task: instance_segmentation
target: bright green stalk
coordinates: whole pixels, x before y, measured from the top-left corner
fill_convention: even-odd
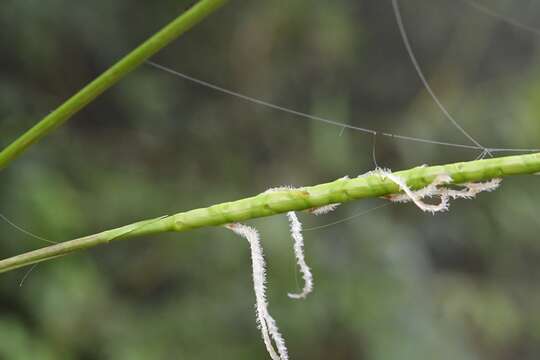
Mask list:
[[[395,183],[375,173],[361,178],[340,179],[333,182],[297,189],[263,193],[252,197],[180,213],[155,219],[147,220],[88,236],[50,246],[6,259],[0,261],[0,273],[68,254],[75,251],[89,248],[115,240],[132,238],[147,235],[174,231],[179,232],[204,227],[215,226],[283,213],[290,211],[298,211],[335,203],[340,203],[365,198],[382,196],[398,192],[399,188]],[[439,166],[419,167],[395,173],[405,180],[410,187],[416,189],[429,185],[437,175],[445,174],[450,175],[455,183],[474,182],[512,175],[533,174],[540,172],[540,153],[513,156],[457,163]]]
[[[72,117],[76,113],[117,82],[149,58],[223,5],[228,0],[201,0],[143,43],[66,101],[62,105],[45,117],[33,127],[0,152],[0,170],[4,168],[30,146]]]

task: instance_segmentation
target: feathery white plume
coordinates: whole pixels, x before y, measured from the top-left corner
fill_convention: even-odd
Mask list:
[[[313,291],[313,277],[310,269],[306,263],[304,252],[304,241],[302,231],[302,225],[294,211],[287,212],[287,215],[290,226],[291,236],[294,241],[294,251],[298,266],[304,280],[304,286],[301,293],[289,293],[288,296],[293,299],[303,299],[307,297],[307,295]],[[310,209],[309,208],[308,212],[315,215],[323,215],[335,210],[341,203],[335,203]],[[295,190],[300,190],[303,188],[295,188],[291,186],[282,186],[280,187],[271,188],[265,191],[265,193],[269,193],[278,191]],[[348,176],[346,176],[338,180],[344,179],[348,179]]]
[[[257,322],[261,332],[263,340],[270,355],[273,360],[288,360],[288,352],[283,338],[278,329],[276,322],[270,315],[268,311],[268,304],[266,298],[266,274],[264,257],[259,235],[256,229],[239,223],[225,225],[225,227],[247,240],[250,244],[252,264],[254,290],[256,298],[256,310]],[[277,348],[277,353],[273,346],[270,338],[272,338]]]
[[[485,192],[490,192],[496,190],[499,186],[502,181],[500,178],[496,178],[486,182],[469,183],[459,184],[460,187],[461,185],[464,189],[459,190],[449,189],[446,190],[449,197],[453,199],[463,198],[466,199],[471,199],[475,197],[478,193]]]
[[[341,203],[333,203],[335,204],[331,204],[314,208],[308,210],[309,212],[310,213],[317,216],[327,214],[335,210]]]
[[[291,235],[294,241],[294,251],[296,259],[304,280],[304,286],[301,293],[289,293],[288,296],[293,299],[304,299],[313,289],[313,277],[311,272],[305,261],[304,250],[304,241],[302,231],[302,225],[294,211],[286,213],[289,220]]]
[[[437,176],[430,184],[418,190],[413,192],[418,199],[428,198],[441,195],[441,188],[438,187],[441,185],[447,184],[452,182],[452,178],[446,174],[442,174]],[[392,194],[386,197],[394,202],[408,202],[412,201],[408,194]]]

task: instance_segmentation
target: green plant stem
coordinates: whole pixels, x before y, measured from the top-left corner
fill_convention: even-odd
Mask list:
[[[298,211],[335,203],[341,203],[364,198],[378,197],[398,192],[399,188],[395,183],[376,174],[350,179],[341,179],[328,183],[297,189],[264,193],[248,198],[184,212],[169,216],[139,222],[85,237],[50,246],[9,258],[0,261],[0,273],[54,258],[116,240],[125,239],[172,231],[180,232],[203,227],[215,226],[283,213],[289,211]],[[437,175],[446,174],[451,176],[454,183],[475,182],[513,175],[534,174],[540,172],[540,153],[513,156],[457,163],[439,166],[419,167],[395,173],[405,180],[410,187],[416,189],[429,185]]]
[[[117,82],[149,58],[223,5],[228,0],[201,0],[143,43],[66,101],[55,110],[46,116],[38,123],[0,152],[0,170],[4,168],[30,146],[72,117],[76,113]]]

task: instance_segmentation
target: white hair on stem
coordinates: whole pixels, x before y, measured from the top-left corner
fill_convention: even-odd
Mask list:
[[[464,188],[460,190],[448,189],[444,189],[450,198],[455,199],[461,198],[466,199],[470,199],[474,198],[478,194],[482,192],[490,192],[496,190],[499,186],[502,181],[499,177],[486,182],[478,182],[459,184]]]
[[[275,321],[268,312],[268,303],[266,299],[266,274],[264,257],[259,235],[256,229],[239,223],[224,225],[236,234],[244,238],[249,242],[251,251],[252,269],[253,282],[256,301],[256,311],[257,323],[261,331],[262,337],[268,352],[273,360],[288,360],[288,353],[284,339],[280,333]],[[272,344],[271,337],[277,349],[277,353]]]
[[[324,215],[334,211],[337,207],[341,205],[341,203],[332,203],[334,204],[330,204],[314,208],[308,210],[308,212],[316,216]],[[346,180],[350,178],[347,174],[346,176],[344,176],[337,180]]]
[[[297,264],[304,280],[304,287],[300,293],[288,293],[289,298],[294,299],[305,299],[309,293],[313,292],[313,277],[310,269],[305,260],[304,249],[304,241],[302,231],[302,225],[294,211],[286,212],[289,221],[291,236],[294,242],[293,245],[294,252]],[[282,186],[280,187],[271,188],[265,191],[265,193],[269,193],[279,191],[294,190],[298,190],[302,188],[295,188],[291,186]],[[310,211],[316,211],[321,208],[314,208]]]
[[[305,299],[309,293],[313,292],[313,277],[310,269],[305,261],[304,250],[304,241],[302,231],[302,225],[294,211],[291,211],[286,214],[289,220],[291,235],[294,241],[294,253],[301,273],[304,280],[304,286],[301,293],[289,293],[288,296],[293,299]]]
[[[499,178],[492,179],[486,182],[473,182],[458,184],[463,189],[451,189],[447,187],[441,186],[452,182],[451,177],[446,174],[439,175],[427,186],[417,191],[413,191],[406,185],[405,181],[398,176],[392,173],[388,170],[378,169],[377,172],[384,178],[388,178],[398,185],[405,194],[394,194],[384,197],[394,202],[414,202],[420,209],[434,213],[436,212],[448,210],[449,203],[449,199],[471,199],[476,197],[476,195],[482,192],[490,192],[496,190],[503,180]],[[440,197],[441,201],[438,205],[425,204],[422,199],[436,196]]]
[[[417,199],[421,199],[428,198],[441,195],[441,188],[438,186],[450,183],[452,182],[451,177],[445,174],[443,174],[438,176],[428,185],[416,191],[412,191],[415,195]],[[406,193],[404,194],[392,194],[385,197],[389,199],[394,202],[399,202],[404,203],[412,201],[411,197]],[[384,170],[387,172],[390,170]]]
[[[280,186],[272,188],[267,189],[264,193],[269,193],[281,191],[296,190],[302,190],[302,188],[298,188],[288,185],[284,186]]]
[[[294,252],[296,260],[304,281],[304,287],[300,293],[288,293],[288,296],[293,299],[305,299],[309,293],[313,292],[313,276],[310,269],[305,260],[304,249],[304,241],[302,231],[302,225],[294,211],[289,211],[287,214],[290,226],[291,236],[294,241]],[[307,211],[315,216],[326,214],[335,210],[341,203],[336,203],[310,209]],[[265,193],[269,193],[278,191],[297,190],[303,189],[290,186],[281,186],[266,190]],[[349,179],[348,175],[339,179]]]
[[[342,204],[340,203],[333,203],[335,204],[331,204],[315,208],[308,210],[310,213],[316,216],[324,215],[329,213],[333,211],[339,206]]]
[[[423,211],[433,213],[440,212],[448,210],[449,202],[449,198],[447,194],[443,192],[440,193],[440,204],[428,204],[423,202],[422,198],[426,196],[432,195],[434,189],[436,189],[437,183],[441,184],[450,182],[451,178],[447,175],[441,175],[436,178],[433,183],[424,188],[424,191],[420,190],[420,193],[411,190],[403,179],[393,173],[389,170],[381,169],[376,170],[383,179],[387,178],[399,186],[399,187],[406,195],[409,199],[415,203],[415,205]]]
[[[384,197],[394,202],[413,202],[423,211],[434,213],[448,210],[449,204],[449,199],[456,199],[460,198],[471,199],[481,192],[495,190],[502,180],[497,178],[486,182],[471,182],[458,185],[462,189],[451,189],[443,185],[452,184],[453,179],[447,174],[440,174],[428,185],[416,191],[411,190],[404,179],[386,169],[377,169],[357,177],[363,177],[369,174],[377,174],[384,179],[388,179],[398,185],[403,194],[392,194]],[[266,295],[266,273],[264,256],[259,234],[256,229],[239,223],[224,225],[236,234],[248,240],[251,252],[253,284],[256,300],[256,315],[257,323],[268,352],[273,360],[288,360],[288,351],[283,338],[277,326],[276,322],[269,313]],[[288,211],[287,216],[289,221],[291,236],[294,241],[294,251],[296,259],[304,280],[304,286],[301,293],[288,293],[289,297],[295,299],[304,299],[313,289],[313,277],[310,269],[306,264],[304,252],[304,241],[302,231],[302,225],[294,211]],[[336,203],[314,208],[309,210],[310,213],[317,215],[325,214],[334,210],[341,203]],[[289,186],[267,189],[265,193],[300,189]],[[422,199],[438,196],[441,201],[437,204],[425,204]]]

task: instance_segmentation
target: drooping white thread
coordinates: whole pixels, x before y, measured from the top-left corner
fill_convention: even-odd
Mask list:
[[[304,241],[302,231],[302,225],[295,212],[291,211],[286,214],[289,220],[291,235],[294,241],[294,253],[301,273],[304,280],[304,286],[301,293],[288,293],[288,296],[293,299],[305,299],[307,295],[313,291],[313,277],[310,269],[305,261],[304,250]]]
[[[304,285],[302,291],[299,293],[288,293],[288,296],[293,299],[305,299],[309,293],[313,292],[313,276],[310,269],[305,260],[304,249],[304,241],[302,231],[302,225],[294,211],[291,211],[286,213],[289,221],[291,236],[294,242],[293,247],[296,260],[304,281]],[[310,209],[308,209],[308,212],[317,216],[325,214],[335,210],[340,204],[340,202]],[[263,193],[268,193],[280,191],[295,190],[301,190],[304,188],[297,188],[290,186],[281,186],[268,189]],[[337,180],[348,179],[349,177],[345,176]]]
[[[304,249],[304,241],[302,231],[302,225],[294,211],[286,212],[289,221],[291,236],[293,240],[293,248],[297,264],[304,280],[304,285],[302,291],[299,293],[288,293],[288,296],[293,299],[303,299],[307,297],[307,295],[313,291],[313,277],[310,269],[305,260]],[[263,193],[268,193],[280,191],[293,190],[300,190],[303,188],[295,188],[291,186],[279,186],[281,187],[270,188]],[[318,208],[313,209],[313,211],[317,211]]]
[[[273,360],[288,360],[288,353],[284,339],[280,333],[275,321],[268,312],[268,303],[266,297],[266,273],[264,256],[259,234],[256,229],[239,223],[224,225],[236,234],[244,238],[249,242],[251,251],[252,269],[253,284],[256,300],[256,313],[257,323],[261,331],[262,337],[268,352]],[[277,349],[277,353],[272,344],[271,337]]]

